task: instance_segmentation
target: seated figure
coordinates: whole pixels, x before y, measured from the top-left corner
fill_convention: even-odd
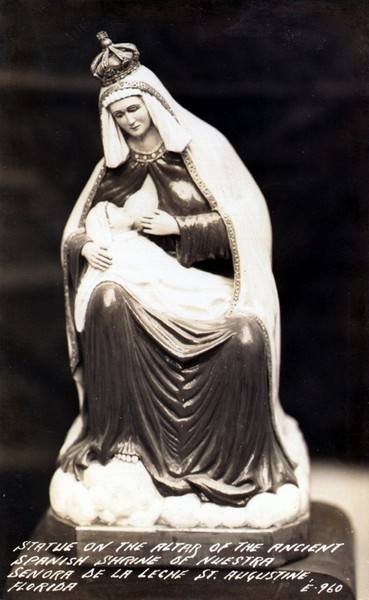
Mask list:
[[[229,143],[219,132],[177,104],[157,77],[139,63],[137,49],[132,44],[114,44],[102,33],[103,52],[92,62],[92,73],[103,82],[99,100],[104,160],[97,166],[71,214],[63,238],[67,327],[71,366],[80,397],[80,414],[60,452],[60,466],[50,489],[54,512],[77,523],[132,523],[143,483],[138,484],[130,510],[122,509],[135,476],[144,478],[146,488],[161,507],[148,521],[174,523],[164,515],[166,502],[176,502],[176,514],[185,514],[191,500],[196,507],[190,520],[182,523],[263,527],[292,521],[308,512],[307,476],[308,462],[304,443],[295,421],[285,415],[279,402],[280,331],[278,298],[271,267],[271,229],[265,202],[259,188]],[[69,498],[82,498],[77,516]],[[149,515],[147,490],[143,502]]]

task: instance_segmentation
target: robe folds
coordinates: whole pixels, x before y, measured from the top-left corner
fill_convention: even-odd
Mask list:
[[[83,331],[73,337],[78,350],[74,369],[83,366],[84,388],[82,407],[83,427],[78,437],[60,458],[63,469],[79,472],[93,459],[105,464],[115,455],[138,456],[148,470],[159,490],[165,495],[195,492],[203,499],[226,505],[243,506],[255,494],[262,491],[274,491],[285,482],[295,482],[294,467],[283,447],[275,427],[271,402],[270,348],[267,333],[260,318],[251,312],[229,312],[215,319],[192,319],[170,316],[152,309],[115,281],[104,281],[96,286],[89,299]],[[107,200],[123,207],[129,197],[141,188],[146,176],[150,175],[157,190],[159,207],[175,217],[179,226],[180,236],[149,236],[152,240],[186,267],[192,266],[233,278],[234,268],[228,233],[223,217],[209,202],[192,178],[181,154],[163,149],[150,156],[133,153],[118,167],[104,169],[82,213]],[[67,273],[67,310],[73,313],[74,298],[85,268],[80,252],[88,237],[80,226],[66,237],[64,249],[69,267]]]

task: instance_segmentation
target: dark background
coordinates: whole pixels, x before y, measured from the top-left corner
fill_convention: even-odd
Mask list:
[[[141,61],[158,75],[180,103],[221,130],[233,144],[266,195],[274,230],[274,267],[282,308],[282,353],[281,398],[286,411],[298,419],[313,456],[357,465],[368,460],[368,388],[365,371],[367,352],[368,212],[368,74],[369,6],[367,1],[290,0],[223,1],[1,0],[0,9],[2,43],[0,79],[1,101],[1,248],[2,424],[0,476],[5,558],[20,539],[26,539],[48,503],[48,486],[61,442],[77,410],[77,397],[69,372],[64,326],[62,276],[59,264],[59,242],[66,219],[80,191],[102,153],[97,106],[98,84],[89,74],[89,64],[100,49],[94,34],[105,28],[115,42],[135,42],[141,53]]]

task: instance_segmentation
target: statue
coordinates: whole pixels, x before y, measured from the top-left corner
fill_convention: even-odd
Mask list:
[[[271,229],[265,201],[257,185],[227,140],[219,132],[177,104],[154,74],[139,63],[139,53],[133,44],[113,44],[104,31],[98,35],[103,48],[90,67],[102,84],[99,101],[104,159],[98,164],[74,208],[64,232],[62,256],[65,275],[67,331],[71,365],[80,398],[80,414],[69,433],[59,456],[60,466],[51,483],[51,505],[56,515],[79,525],[95,524],[144,526],[162,522],[170,527],[242,527],[265,528],[292,522],[308,513],[308,460],[304,441],[294,420],[283,413],[278,396],[280,353],[279,303],[271,267]]]

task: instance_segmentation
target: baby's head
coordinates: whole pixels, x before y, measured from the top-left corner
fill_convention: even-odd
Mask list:
[[[125,231],[132,229],[134,224],[134,220],[132,216],[126,211],[124,207],[117,207],[114,203],[108,202],[106,204],[106,212],[110,228],[114,230]]]
[[[158,201],[156,191],[153,193],[142,188],[130,196],[126,201],[124,207],[119,207],[111,202],[106,202],[106,212],[110,227],[115,230],[124,231],[135,229],[138,231],[142,231],[141,219],[143,215],[151,215],[158,205]]]

